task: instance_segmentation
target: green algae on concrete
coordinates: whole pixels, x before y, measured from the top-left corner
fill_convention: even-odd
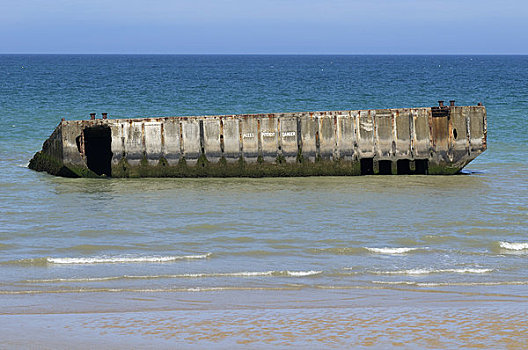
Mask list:
[[[88,168],[72,165],[71,164],[67,166],[55,157],[54,157],[41,151],[36,153],[29,163],[28,168],[37,171],[42,172],[46,172],[50,174],[65,177],[69,177],[73,178],[78,177],[95,178],[100,176],[95,173]]]
[[[168,165],[167,160],[161,159],[157,165],[150,165],[142,163],[136,166],[129,165],[124,157],[116,166],[112,167],[112,177],[132,178],[147,177],[235,177],[281,177],[304,176],[346,176],[361,175],[360,167],[358,162],[328,161],[321,160],[315,163],[305,162],[301,163],[289,163],[276,161],[278,163],[248,163],[242,158],[235,162],[229,163],[224,159],[216,163],[209,162],[204,155],[196,166],[187,166],[185,159],[181,159],[177,165],[173,166]]]

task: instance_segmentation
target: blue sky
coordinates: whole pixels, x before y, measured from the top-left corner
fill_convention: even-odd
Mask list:
[[[528,54],[528,0],[523,0],[446,0],[442,1],[430,0],[362,0],[177,0],[0,0],[0,53],[230,53],[253,54],[257,53],[314,54]]]

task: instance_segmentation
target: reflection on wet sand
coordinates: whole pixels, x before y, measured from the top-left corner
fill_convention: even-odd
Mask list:
[[[196,311],[162,313],[109,315],[83,323],[83,326],[103,334],[111,334],[115,336],[140,335],[188,344],[213,345],[245,344],[250,345],[270,345],[285,346],[294,344],[311,347],[330,346],[405,346],[409,344],[419,347],[433,348],[462,347],[489,348],[493,347],[508,348],[520,348],[528,345],[528,327],[525,321],[528,316],[528,309],[521,307],[513,311],[509,306],[506,312],[497,308],[433,308],[417,309],[407,308],[349,308],[253,310],[219,310],[205,313]]]

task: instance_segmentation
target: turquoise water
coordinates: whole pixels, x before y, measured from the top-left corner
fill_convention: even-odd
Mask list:
[[[176,308],[207,310],[206,301],[218,307],[272,309],[286,310],[291,307],[350,307],[349,298],[358,298],[365,309],[391,300],[395,308],[408,308],[410,300],[425,305],[438,300],[488,301],[494,311],[493,299],[511,302],[506,310],[527,310],[528,206],[528,56],[182,56],[0,55],[0,299],[2,314],[143,311]],[[108,112],[111,117],[194,115],[433,106],[440,100],[456,99],[458,105],[485,104],[488,114],[488,150],[467,167],[465,176],[388,176],[264,179],[65,179],[27,170],[26,165],[61,119],[87,119],[90,112]],[[481,304],[479,315],[485,318],[487,306]],[[236,327],[224,323],[223,331],[233,331]],[[496,345],[494,337],[483,345]],[[454,304],[450,309],[455,315],[459,308]]]

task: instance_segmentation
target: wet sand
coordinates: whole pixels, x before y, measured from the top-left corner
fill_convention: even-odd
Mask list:
[[[41,296],[34,296],[38,310],[27,304],[21,312],[17,311],[21,305],[8,307],[0,319],[3,346],[48,349],[85,349],[103,346],[107,348],[186,348],[190,347],[207,348],[249,347],[254,348],[278,347],[311,348],[332,347],[381,348],[524,348],[528,342],[528,300],[523,297],[486,293],[444,293],[412,291],[362,290],[329,290],[307,293],[295,291],[275,293],[271,291],[180,293],[169,293],[120,296],[104,295],[83,296],[68,294],[55,299],[55,306],[49,303]],[[101,300],[93,310],[95,296]]]

